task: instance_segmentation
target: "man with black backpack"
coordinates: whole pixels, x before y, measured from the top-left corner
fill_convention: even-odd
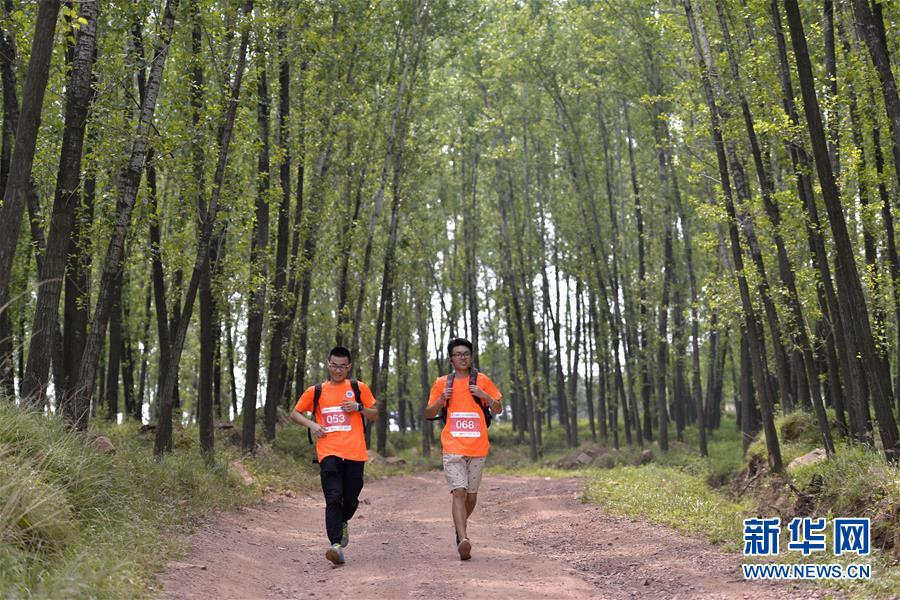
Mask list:
[[[362,416],[373,422],[378,416],[375,399],[369,387],[364,383],[347,377],[352,364],[349,350],[338,345],[329,352],[327,363],[329,381],[308,387],[300,397],[291,416],[292,420],[307,427],[316,440],[317,461],[320,466],[320,477],[326,504],[325,512],[326,530],[330,544],[325,557],[337,566],[345,562],[344,550],[349,544],[348,524],[359,504],[358,498],[363,486],[363,475],[365,463],[368,457],[364,433],[365,423]],[[312,419],[304,416],[303,412],[312,412]]]
[[[452,513],[455,529],[457,550],[461,560],[469,560],[472,546],[467,534],[467,520],[475,508],[478,489],[489,450],[488,429],[492,420],[492,414],[499,414],[502,409],[500,401],[502,395],[491,380],[473,367],[473,344],[466,339],[456,338],[447,345],[452,369],[449,375],[440,377],[433,383],[424,416],[430,420],[442,419],[444,423],[441,438],[444,471],[452,496]]]

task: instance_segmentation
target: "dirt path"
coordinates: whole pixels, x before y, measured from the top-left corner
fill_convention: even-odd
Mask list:
[[[740,556],[721,552],[706,542],[690,539],[666,528],[609,516],[596,507],[580,504],[581,481],[573,479],[524,478],[486,474],[468,530],[473,543],[473,559],[461,563],[453,543],[449,495],[440,472],[368,482],[361,495],[362,504],[351,524],[346,566],[334,567],[325,560],[324,502],[321,496],[279,497],[254,507],[214,517],[191,538],[191,550],[183,561],[170,563],[160,578],[165,599],[288,598],[440,598],[444,600],[471,598],[820,598],[821,592],[788,584],[751,584],[742,580],[739,568]]]

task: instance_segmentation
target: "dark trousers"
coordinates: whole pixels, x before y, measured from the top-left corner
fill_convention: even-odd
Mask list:
[[[347,460],[332,455],[324,458],[320,463],[320,476],[326,504],[325,514],[326,530],[330,543],[340,543],[342,536],[342,523],[350,520],[356,511],[359,503],[358,498],[363,486],[364,461]]]

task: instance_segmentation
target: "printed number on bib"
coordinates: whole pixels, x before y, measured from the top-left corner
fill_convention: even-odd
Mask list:
[[[325,407],[321,409],[322,417],[322,425],[327,433],[336,432],[351,431],[350,414],[343,411],[342,407],[337,406],[335,407]]]
[[[450,436],[457,437],[476,438],[481,437],[481,420],[482,416],[476,412],[451,412],[449,418]]]

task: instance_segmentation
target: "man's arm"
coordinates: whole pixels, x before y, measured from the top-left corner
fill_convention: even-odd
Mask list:
[[[492,414],[496,415],[502,412],[502,406],[499,400],[492,397],[485,391],[481,387],[473,385],[470,388],[471,393],[481,399],[491,410]]]
[[[440,411],[445,405],[450,396],[451,392],[450,388],[445,388],[439,397],[437,397],[433,403],[429,403],[426,407],[424,413],[426,419],[432,419],[438,415]]]
[[[378,417],[378,410],[377,404],[369,407],[362,406],[361,413],[363,416],[371,422],[375,422]]]
[[[323,437],[326,433],[323,427],[314,421],[310,419],[295,409],[290,415],[291,420],[301,425],[308,427],[316,437]]]
[[[373,404],[371,407],[367,407],[359,401],[359,403],[354,399],[347,399],[342,402],[341,407],[343,411],[348,413],[355,412],[359,412],[367,419],[371,422],[376,420],[378,416],[378,411],[377,404]]]

